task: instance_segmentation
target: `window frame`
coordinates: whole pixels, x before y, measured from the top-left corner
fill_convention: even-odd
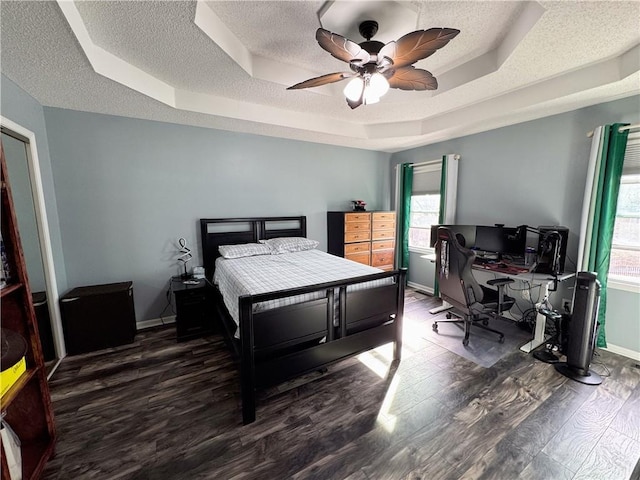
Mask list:
[[[613,288],[618,290],[622,290],[635,293],[640,293],[640,277],[629,277],[627,276],[608,273],[607,278],[607,284],[608,288]],[[621,179],[621,184],[626,183],[640,184],[640,179],[638,179],[640,172],[631,171],[633,172],[624,173]],[[611,247],[611,251],[618,250],[623,250],[640,251],[640,242],[636,245],[623,245],[612,243]],[[631,144],[636,145],[640,144],[640,134],[630,134],[628,140],[628,145]],[[616,221],[618,216],[616,211]],[[624,161],[628,161],[626,157]],[[633,180],[629,177],[634,177]]]
[[[409,253],[428,254],[432,254],[435,252],[435,248],[429,247],[413,246],[409,245]],[[417,196],[436,195],[438,196],[438,210],[435,212],[423,212],[426,213],[435,213],[439,216],[440,215],[441,201],[441,194],[438,190],[438,192],[420,192],[412,193],[411,197]],[[410,219],[409,226],[409,231],[412,228],[423,229],[423,227],[412,227]],[[415,211],[411,208],[410,215],[411,220],[411,214]],[[429,237],[431,233],[431,227],[429,227]],[[422,211],[418,213],[423,213]]]

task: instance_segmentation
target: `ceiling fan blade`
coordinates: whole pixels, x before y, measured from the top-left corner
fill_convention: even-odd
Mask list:
[[[457,29],[445,28],[434,28],[427,30],[418,30],[405,35],[394,42],[390,42],[383,47],[378,54],[378,58],[382,58],[387,57],[391,59],[395,68],[407,66],[419,60],[426,58],[445,45],[453,38],[461,32]]]
[[[360,47],[358,44],[344,37],[321,28],[316,31],[316,39],[321,47],[328,52],[334,57],[345,62],[349,63],[355,60],[360,60],[364,64],[370,62],[370,56],[368,52]]]
[[[421,69],[417,69],[411,66],[396,69],[394,74],[388,80],[390,88],[395,88],[403,90],[433,90],[437,89],[438,85],[436,78],[428,71]]]
[[[324,75],[307,80],[294,85],[287,88],[287,90],[308,88],[320,86],[327,84],[334,83],[342,80],[348,78],[355,76],[357,74],[350,72],[338,72]]]

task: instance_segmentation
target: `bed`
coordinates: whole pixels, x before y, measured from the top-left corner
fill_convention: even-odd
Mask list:
[[[384,272],[306,246],[306,216],[216,219],[200,219],[205,275],[212,285],[213,309],[225,339],[240,367],[243,424],[252,423],[256,417],[256,390],[277,384],[308,372],[322,369],[343,359],[388,343],[394,342],[394,361],[400,361],[402,341],[402,324],[406,270]],[[270,242],[271,254],[252,251],[244,257],[227,254],[246,248],[258,250],[260,241]],[[274,252],[274,245],[279,246],[280,239],[300,241],[304,248]],[[222,249],[229,258],[222,258],[220,246],[237,246]]]

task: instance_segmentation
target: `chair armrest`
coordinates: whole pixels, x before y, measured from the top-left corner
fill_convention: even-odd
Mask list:
[[[497,279],[492,279],[485,282],[489,285],[494,286],[501,286],[509,284],[515,282],[515,280],[510,278],[495,278]]]

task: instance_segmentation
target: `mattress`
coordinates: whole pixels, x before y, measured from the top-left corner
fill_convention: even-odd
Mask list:
[[[299,287],[304,287],[320,283],[338,281],[360,276],[379,273],[383,270],[358,263],[314,249],[300,252],[294,252],[275,255],[261,255],[232,259],[225,259],[221,257],[217,259],[213,281],[222,295],[225,305],[236,324],[239,325],[239,297],[243,295],[252,295]],[[254,305],[254,312],[267,310],[324,297],[324,292],[314,292],[307,294],[261,302]],[[393,283],[391,277],[349,286],[347,291],[352,291],[386,285]],[[235,335],[237,339],[239,335],[238,329]]]

